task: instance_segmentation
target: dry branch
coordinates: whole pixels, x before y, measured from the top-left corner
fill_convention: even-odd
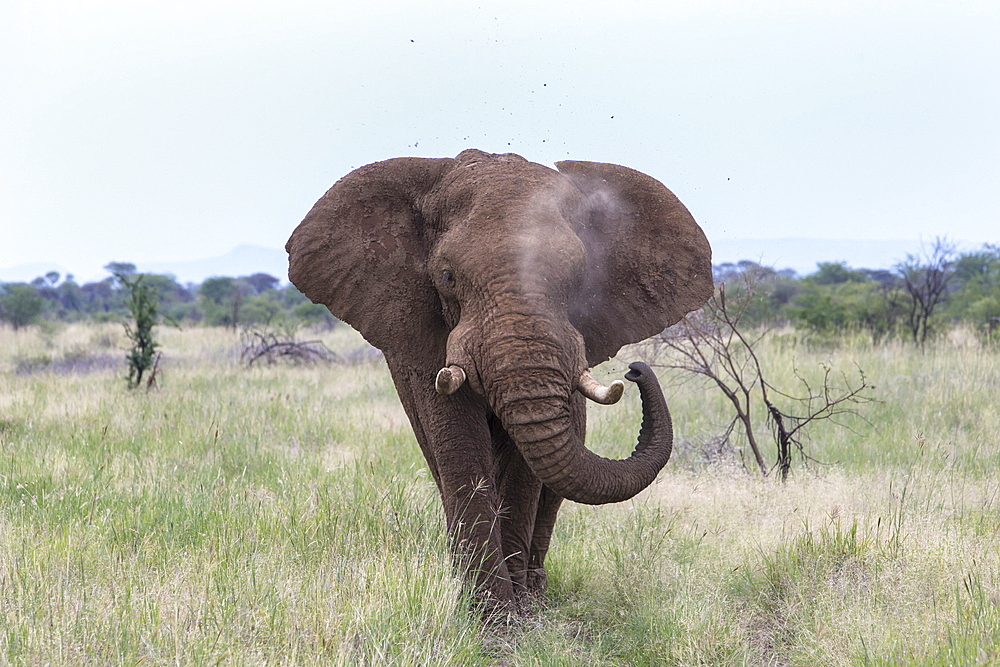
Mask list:
[[[295,364],[339,361],[339,356],[319,340],[297,341],[292,338],[281,339],[276,332],[256,329],[243,330],[240,360],[249,367],[260,361],[272,365],[279,361],[287,361]]]

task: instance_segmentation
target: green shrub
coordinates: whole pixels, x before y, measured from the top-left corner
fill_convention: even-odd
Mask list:
[[[9,322],[15,330],[33,324],[43,310],[45,302],[34,286],[22,283],[14,283],[0,286],[0,318]]]
[[[158,346],[153,336],[153,328],[158,320],[156,290],[144,281],[145,276],[140,274],[133,279],[123,273],[115,273],[127,293],[126,305],[133,322],[124,322],[126,335],[133,344],[126,357],[129,369],[127,381],[130,388],[135,388],[140,385],[146,372],[154,369],[156,361],[156,350]],[[150,374],[147,378],[147,386],[151,386],[155,380],[155,374]]]

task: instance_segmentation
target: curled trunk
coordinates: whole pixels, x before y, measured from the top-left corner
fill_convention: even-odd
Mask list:
[[[644,363],[634,362],[625,377],[639,386],[643,409],[642,424],[634,452],[628,459],[613,460],[598,456],[585,447],[583,433],[577,433],[571,418],[569,391],[553,391],[553,387],[567,387],[566,383],[536,375],[527,379],[521,378],[519,387],[490,398],[507,431],[536,475],[554,492],[573,501],[593,505],[624,501],[631,498],[649,485],[669,459],[672,448],[672,425],[668,409],[657,379],[650,368]]]

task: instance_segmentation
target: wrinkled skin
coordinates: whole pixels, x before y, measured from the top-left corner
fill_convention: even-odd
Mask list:
[[[564,498],[594,505],[628,499],[650,484],[671,454],[671,419],[654,374],[643,364],[633,364],[626,378],[638,384],[643,403],[643,423],[634,454],[622,462],[603,459],[585,448],[586,407],[583,392],[604,403],[613,402],[621,388],[600,388],[584,371],[616,354],[622,346],[652,336],[702,305],[712,294],[711,253],[707,240],[684,206],[658,180],[617,165],[570,161],[557,163],[558,171],[516,157],[468,150],[453,159],[396,158],[360,168],[341,179],[315,205],[287,242],[290,279],[304,294],[359,330],[369,342],[383,351],[402,402],[440,492],[456,559],[476,579],[479,598],[487,612],[516,612],[545,586],[544,561],[559,506]]]

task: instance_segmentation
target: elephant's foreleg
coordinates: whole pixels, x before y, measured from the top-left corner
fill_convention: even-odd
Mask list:
[[[445,513],[454,556],[459,570],[468,573],[475,582],[477,600],[487,612],[514,612],[515,596],[501,541],[501,528],[498,510],[500,503],[497,491],[490,479],[479,473],[485,473],[486,469],[466,475],[452,476],[451,470],[443,469],[442,478]]]
[[[495,481],[495,463],[491,449],[491,438],[482,401],[465,388],[450,396],[440,396],[425,375],[404,366],[390,364],[394,381],[421,448],[435,477],[442,499],[453,553],[459,568],[475,581],[478,600],[486,613],[515,611],[515,596],[503,554],[498,515],[501,504]]]
[[[513,584],[515,594],[520,596],[528,592],[529,555],[538,503],[542,485],[539,479],[532,471],[516,446],[495,421],[492,425],[494,453],[496,458],[497,484],[501,501],[500,524],[505,561]]]
[[[476,583],[476,597],[486,613],[506,613],[515,611],[515,595],[501,540],[502,528],[500,495],[494,480],[494,466],[488,447],[478,440],[473,443],[460,439],[438,444],[437,448],[442,496],[453,554],[461,571],[469,573]]]

